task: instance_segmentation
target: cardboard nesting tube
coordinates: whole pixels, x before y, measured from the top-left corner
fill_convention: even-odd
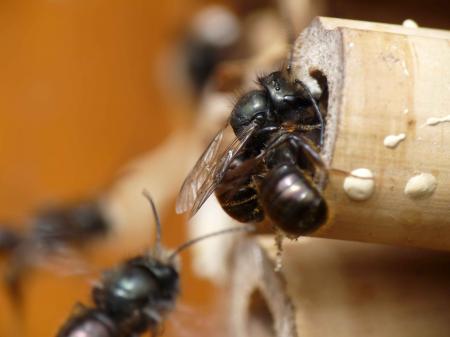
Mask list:
[[[364,201],[351,200],[343,188],[344,175],[330,171],[330,179],[324,193],[330,209],[330,220],[313,235],[330,238],[450,250],[450,123],[426,124],[429,118],[450,118],[450,32],[437,30],[319,17],[314,20],[300,36],[293,47],[292,66],[295,77],[306,82],[318,74],[325,78],[328,88],[328,101],[326,135],[323,155],[329,167],[349,172],[359,168],[367,168],[373,173],[375,189],[371,197]],[[420,196],[405,195],[405,188],[410,178],[423,173],[434,177],[435,192]],[[394,148],[389,148],[384,145],[385,136],[405,134],[405,139]]]

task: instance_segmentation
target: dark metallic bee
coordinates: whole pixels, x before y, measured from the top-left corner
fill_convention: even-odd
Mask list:
[[[105,235],[110,228],[107,221],[102,212],[98,201],[85,201],[76,204],[46,209],[38,212],[35,216],[32,223],[30,236],[33,240],[50,249],[61,244],[81,244],[95,237]]]
[[[261,89],[253,90],[240,97],[233,110],[226,126],[217,133],[184,182],[177,200],[177,212],[190,211],[193,216],[214,191],[224,210],[231,216],[241,222],[259,222],[266,217],[287,236],[293,238],[315,230],[326,221],[328,212],[327,205],[320,191],[327,180],[327,170],[319,152],[323,144],[324,120],[315,100],[306,86],[302,82],[290,79],[290,68],[257,79]],[[220,151],[225,132],[230,125],[235,135],[225,150]]]
[[[18,246],[22,239],[21,234],[11,229],[7,228],[0,228],[0,254],[8,254],[10,253]]]
[[[115,337],[136,336],[150,330],[152,334],[156,335],[166,315],[174,308],[176,299],[179,293],[179,272],[175,262],[176,257],[182,250],[203,239],[225,233],[254,230],[252,227],[232,228],[213,233],[188,241],[169,254],[161,246],[161,226],[154,203],[148,194],[144,193],[151,205],[156,222],[156,243],[154,249],[146,254],[127,260],[115,268],[107,271],[103,275],[101,283],[92,289],[92,298],[95,306],[91,308],[78,304],[74,313],[58,332],[57,337]]]
[[[197,95],[201,92],[217,68],[224,60],[236,57],[237,46],[240,36],[240,22],[238,17],[231,11],[225,7],[216,5],[211,5],[205,7],[196,13],[190,24],[190,27],[182,42],[182,53],[185,69],[192,85]]]
[[[109,229],[107,221],[103,215],[98,203],[95,201],[83,201],[75,204],[49,208],[39,210],[32,218],[29,233],[20,233],[11,229],[5,228],[0,228],[0,251],[10,252],[19,247],[27,241],[27,245],[31,244],[49,251],[61,245],[70,244],[82,244],[92,238],[106,234]]]
[[[56,257],[68,248],[74,246],[81,246],[94,239],[105,235],[110,229],[97,201],[86,201],[62,207],[54,207],[39,211],[31,220],[31,229],[26,233],[21,233],[6,229],[0,230],[0,250],[9,255],[9,267],[7,271],[6,280],[11,293],[19,303],[21,299],[20,286],[22,278],[30,266],[48,262],[52,257]]]

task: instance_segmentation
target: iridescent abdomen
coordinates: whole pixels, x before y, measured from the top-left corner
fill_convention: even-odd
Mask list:
[[[327,205],[321,194],[316,188],[310,178],[294,165],[282,165],[271,170],[262,182],[260,188],[260,196],[263,209],[272,222],[290,238],[296,238],[300,236],[313,231],[326,222],[328,211]]]

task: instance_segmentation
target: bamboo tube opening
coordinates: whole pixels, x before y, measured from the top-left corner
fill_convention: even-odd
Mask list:
[[[231,276],[230,317],[230,336],[243,337],[270,337],[274,336],[293,337],[297,336],[295,324],[295,310],[285,290],[286,285],[281,275],[275,272],[273,262],[253,238],[246,238],[238,242],[233,251]]]
[[[248,324],[247,329],[249,337],[271,337],[275,336],[274,323],[274,319],[273,314],[268,305],[267,300],[261,291],[258,288],[254,289],[249,298],[248,319]]]
[[[326,75],[320,70],[316,68],[314,68],[309,71],[310,76],[316,80],[320,88],[321,92],[320,98],[318,104],[319,102],[319,107],[321,112],[326,120],[327,115],[328,107],[329,92],[328,89],[328,81]]]

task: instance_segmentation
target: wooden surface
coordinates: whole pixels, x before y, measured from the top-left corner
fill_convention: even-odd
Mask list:
[[[303,238],[296,242],[288,242],[284,248],[282,272],[278,273],[274,271],[275,246],[272,237],[262,237],[258,239],[244,241],[235,252],[236,263],[233,272],[232,297],[230,309],[232,336],[300,336],[304,337],[377,336],[419,337],[423,336],[444,337],[450,335],[450,326],[448,319],[450,293],[448,286],[450,279],[450,255],[446,252],[434,252],[425,250],[312,238]],[[256,306],[251,304],[255,299],[255,293],[260,295]],[[293,320],[293,307],[296,313]]]
[[[317,18],[301,35],[294,45],[293,63],[294,71],[299,79],[307,80],[311,71],[319,70],[327,77],[329,90],[327,135],[324,155],[330,167],[348,171],[360,168],[369,168],[375,176],[375,194],[366,201],[352,201],[345,193],[342,187],[344,176],[332,172],[325,194],[331,210],[330,222],[314,234],[323,237],[450,250],[450,158],[447,153],[450,140],[450,123],[444,123],[434,126],[423,125],[429,117],[444,117],[449,114],[450,98],[450,32],[437,30],[408,28],[400,26],[327,18]],[[404,193],[405,185],[411,177],[420,172],[433,174],[437,181],[437,188],[431,197],[418,200],[407,197]],[[407,138],[394,149],[385,148],[383,141],[387,135],[405,133]]]
[[[231,275],[230,284],[231,291],[228,312],[230,319],[230,336],[243,337],[269,337],[273,336],[296,337],[295,310],[288,296],[285,281],[279,274],[274,271],[274,265],[265,251],[252,239],[244,239],[239,242],[234,251],[233,258],[233,266],[230,271]]]

